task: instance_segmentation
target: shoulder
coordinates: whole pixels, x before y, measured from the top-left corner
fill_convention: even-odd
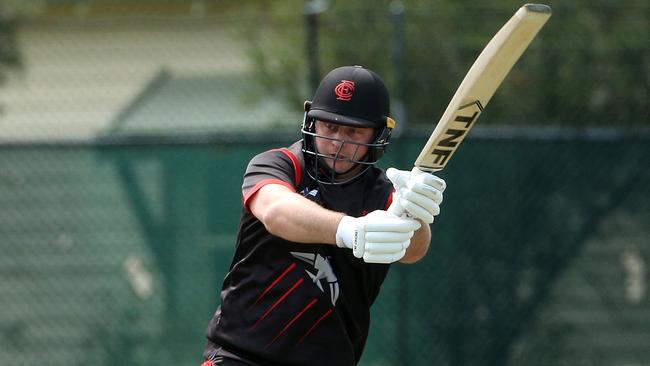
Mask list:
[[[285,174],[291,176],[293,182],[297,187],[303,179],[304,161],[301,149],[301,140],[288,147],[276,148],[270,149],[256,155],[250,160],[246,171],[246,175],[270,174],[274,175],[279,174]]]
[[[288,147],[275,148],[267,150],[258,154],[251,159],[248,165],[259,163],[270,163],[280,161],[286,162],[296,166],[302,166],[304,163],[304,159],[302,155],[301,142],[299,141]]]

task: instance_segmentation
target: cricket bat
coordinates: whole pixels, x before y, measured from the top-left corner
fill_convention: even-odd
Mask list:
[[[552,12],[549,6],[541,4],[526,4],[519,9],[504,25],[489,42],[480,54],[464,78],[424,147],[413,165],[422,172],[436,172],[444,169],[448,162],[478,118],[503,80],[542,27],[550,17]],[[394,202],[389,211],[399,215],[404,211]],[[393,182],[398,186],[404,182]]]
[[[425,146],[416,160],[414,165],[421,170],[433,172],[442,170],[474,124],[493,95],[513,66],[551,15],[551,7],[540,4],[526,4],[519,9],[489,42],[480,54],[464,78]]]

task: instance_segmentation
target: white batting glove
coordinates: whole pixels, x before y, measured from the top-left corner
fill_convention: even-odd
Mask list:
[[[430,224],[434,221],[434,217],[440,213],[440,205],[443,200],[443,192],[446,188],[446,184],[444,180],[432,174],[424,172],[415,167],[411,172],[390,168],[385,172],[393,184],[396,190],[393,201],[398,203],[409,215]]]
[[[407,249],[410,244],[410,240],[416,230],[420,228],[420,223],[410,218],[396,216],[381,210],[376,210],[363,217],[356,218],[349,216],[344,216],[339,223],[336,234],[336,243],[339,247],[352,249],[354,256],[362,259],[368,263],[390,263],[400,260],[405,254]]]

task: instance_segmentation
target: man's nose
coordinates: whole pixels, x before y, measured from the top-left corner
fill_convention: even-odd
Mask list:
[[[333,140],[331,140],[332,142],[335,146],[339,146],[343,144],[345,139],[345,138],[341,132],[342,131],[336,131],[332,136]]]

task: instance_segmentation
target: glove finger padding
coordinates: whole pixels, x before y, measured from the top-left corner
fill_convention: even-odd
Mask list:
[[[413,235],[415,231],[411,231],[407,232],[365,232],[365,241],[368,243],[372,242],[375,243],[387,243],[408,241]]]
[[[400,205],[412,216],[430,225],[434,220],[434,215],[430,212],[422,207],[410,201],[404,199],[400,199]]]
[[[436,215],[440,212],[433,212],[439,210],[439,206],[440,202],[439,202],[419,193],[412,191],[405,190],[398,195],[400,199],[409,201],[425,209],[435,215]]]
[[[406,186],[409,179],[411,173],[407,171],[399,170],[395,168],[389,168],[385,171],[388,178],[393,184],[396,189]]]
[[[377,263],[386,263],[403,251],[410,245],[410,238],[414,235],[414,231],[420,228],[421,224],[413,219],[397,217],[384,211],[378,210],[371,213],[364,218],[368,221],[363,225],[364,239],[364,252],[358,251],[353,254],[358,257],[362,256],[366,262]],[[399,258],[403,257],[404,254],[400,254]]]
[[[409,240],[402,242],[392,242],[388,243],[384,242],[379,243],[371,242],[366,242],[365,247],[365,251],[364,255],[369,253],[376,254],[383,254],[396,253],[401,251],[407,249],[410,244]]]
[[[416,231],[422,225],[417,221],[410,218],[395,216],[385,211],[377,210],[364,217],[357,218],[346,216],[340,220],[336,234],[336,244],[340,247],[352,249],[353,255],[358,258],[364,258],[365,262],[380,263],[389,263],[403,257],[406,249],[410,244],[410,240]]]
[[[439,190],[433,186],[422,183],[416,182],[409,182],[406,187],[401,189],[400,192],[410,192],[415,193],[421,195],[425,199],[429,199],[439,204],[443,202],[443,195],[441,190]]]
[[[442,192],[446,189],[446,182],[442,179],[432,174],[428,173],[422,171],[415,167],[411,172],[411,177],[410,181],[424,184],[433,188],[434,190]]]
[[[443,192],[446,187],[445,181],[437,176],[421,171],[415,167],[411,172],[401,171],[391,168],[387,172],[387,174],[395,186],[396,192],[394,199],[409,215],[429,224],[433,222],[435,216],[440,213],[440,205],[443,200]]]
[[[386,254],[364,253],[363,259],[366,263],[370,263],[389,264],[397,261],[404,257],[406,250],[404,250],[394,253]]]
[[[420,228],[421,224],[414,220],[406,218],[402,218],[394,216],[389,217],[391,218],[384,218],[380,221],[375,221],[367,222],[364,226],[364,230],[366,233],[373,232],[383,232],[406,233],[412,232]]]
[[[429,224],[433,222],[434,217],[440,213],[440,208],[438,203],[421,194],[411,191],[407,191],[400,194],[398,198],[401,206],[408,212],[415,217]]]

